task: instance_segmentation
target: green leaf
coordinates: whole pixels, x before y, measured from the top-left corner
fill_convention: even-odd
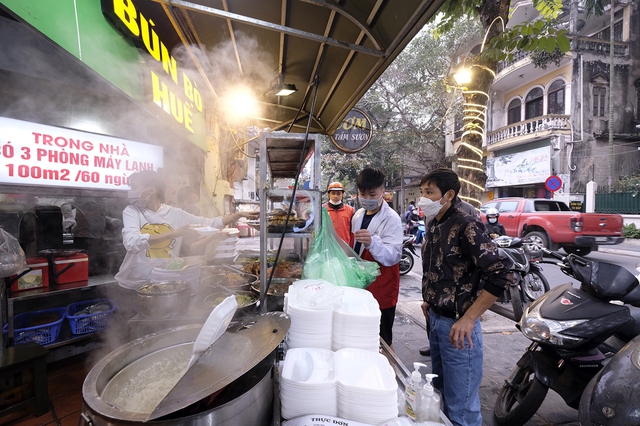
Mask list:
[[[555,39],[551,38],[547,38],[544,43],[546,52],[551,53],[552,53],[555,51],[556,47],[557,44]]]
[[[570,50],[570,41],[564,34],[562,35],[558,35],[556,39],[558,47],[562,53],[567,52]]]

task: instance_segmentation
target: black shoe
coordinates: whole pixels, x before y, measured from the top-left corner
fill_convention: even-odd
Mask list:
[[[431,352],[430,347],[424,347],[419,350],[419,353],[424,356],[430,356],[431,354]]]

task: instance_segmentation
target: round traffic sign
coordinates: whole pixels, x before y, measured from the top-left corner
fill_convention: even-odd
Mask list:
[[[547,178],[545,182],[545,186],[548,191],[554,192],[558,190],[562,187],[562,182],[561,178],[555,175],[552,175]]]

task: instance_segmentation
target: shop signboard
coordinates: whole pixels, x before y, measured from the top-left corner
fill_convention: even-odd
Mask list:
[[[543,183],[551,174],[551,165],[550,146],[495,157],[487,159],[487,177],[486,187],[489,188],[539,183]]]
[[[145,0],[111,0],[91,1],[61,0],[3,0],[2,4],[58,45],[70,53],[148,109],[178,133],[203,149],[207,147],[203,96],[204,84],[196,71],[187,69],[188,61],[181,61],[173,56],[174,47],[182,43],[161,4]],[[46,71],[37,60],[38,56],[34,55],[34,66],[42,72]]]
[[[372,134],[372,121],[364,112],[354,107],[346,116],[332,135],[330,135],[330,139],[337,148],[346,153],[355,153],[365,148],[371,140]]]
[[[129,189],[127,179],[132,173],[143,170],[156,170],[163,166],[163,151],[161,147],[132,141],[1,117],[0,118],[0,183],[6,184],[85,188],[98,189],[125,190]]]

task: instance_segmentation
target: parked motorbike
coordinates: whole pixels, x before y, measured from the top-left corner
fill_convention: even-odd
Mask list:
[[[515,238],[507,236],[499,236],[493,240],[503,253],[512,261],[514,266],[512,271],[517,273],[519,280],[505,290],[499,301],[503,303],[511,303],[516,322],[522,317],[525,305],[535,300],[549,290],[550,286],[546,278],[542,273],[542,269],[539,263],[531,261],[531,254],[525,250],[523,246],[525,241],[520,238]]]
[[[404,235],[403,238],[403,244],[402,255],[399,263],[400,275],[405,275],[413,268],[414,264],[414,256],[418,257],[417,253],[414,246],[415,239],[415,235]]]
[[[632,307],[632,316],[636,318],[635,326],[631,334],[637,335],[629,343],[613,356],[603,369],[598,372],[588,384],[582,394],[579,406],[579,421],[582,426],[634,426],[640,424],[640,414],[637,409],[640,405],[640,394],[637,390],[638,383],[640,383],[640,323],[637,319],[639,314]],[[640,272],[640,262],[636,268]],[[640,281],[640,273],[635,277]]]
[[[600,372],[608,359],[612,358],[637,333],[640,322],[640,310],[634,311],[633,316],[627,304],[640,308],[640,288],[637,278],[624,268],[610,263],[593,261],[573,254],[566,256],[544,249],[544,253],[559,260],[558,264],[563,273],[576,279],[581,283],[579,289],[568,283],[554,288],[533,302],[525,311],[517,326],[524,335],[533,342],[527,349],[499,392],[494,408],[494,420],[497,425],[521,426],[533,416],[541,405],[549,389],[558,393],[570,407],[578,409],[581,396],[590,380]]]

